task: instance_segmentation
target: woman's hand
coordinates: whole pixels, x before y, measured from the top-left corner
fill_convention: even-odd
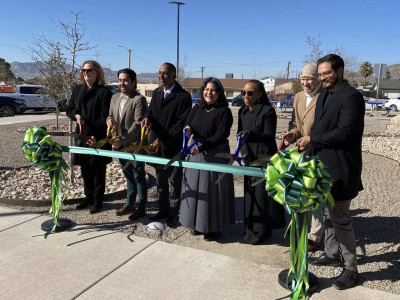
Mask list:
[[[82,125],[86,124],[85,123],[85,120],[80,116],[82,115],[77,114],[76,113],[75,118],[77,122],[77,124]]]
[[[190,136],[192,133],[191,132],[191,128],[189,125],[184,128],[185,130],[186,128],[186,136]]]
[[[295,138],[295,137],[294,133],[290,132],[288,132],[284,134],[283,137],[284,142],[285,146],[288,146],[294,142]]]
[[[191,154],[192,156],[199,155],[200,152],[199,151],[197,147],[191,152]]]

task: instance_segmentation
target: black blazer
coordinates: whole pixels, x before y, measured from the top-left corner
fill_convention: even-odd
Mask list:
[[[314,123],[311,132],[311,145],[310,150],[312,155],[317,155],[332,172],[333,180],[333,185],[331,191],[335,201],[346,200],[350,200],[357,196],[358,192],[363,189],[361,180],[362,162],[362,156],[361,151],[364,126],[365,103],[361,93],[351,86],[345,80],[332,95],[325,107],[323,101],[328,92],[326,89],[320,95],[317,100]]]
[[[250,112],[248,107],[244,106],[239,109],[238,132],[245,130],[250,130],[250,136],[243,146],[241,150],[242,155],[248,155],[250,160],[253,160],[277,153],[277,147],[275,138],[277,123],[277,117],[275,109],[269,104],[256,104],[254,107],[252,112]]]
[[[150,143],[158,138],[164,143],[157,155],[163,157],[170,158],[180,151],[182,147],[182,134],[185,122],[192,106],[192,100],[190,95],[179,83],[175,81],[175,87],[165,100],[163,99],[164,95],[163,87],[161,86],[153,91],[151,102],[145,115],[152,124],[152,136],[149,140]]]
[[[94,136],[97,141],[106,138],[107,128],[106,119],[109,113],[110,102],[112,95],[111,91],[107,88],[96,84],[86,93],[86,84],[82,84],[74,87],[72,93],[71,98],[68,104],[66,111],[67,116],[72,120],[76,121],[75,116],[77,114],[81,115],[85,122],[85,130],[83,134],[87,136]],[[88,156],[77,154],[74,155],[73,164],[80,164],[80,159]],[[101,160],[107,163],[111,162],[113,158],[99,156],[95,159]],[[78,139],[77,138],[76,143],[77,146],[88,147],[85,143]],[[104,145],[103,149],[111,150],[111,145],[108,143]],[[75,129],[75,133],[79,133],[79,126],[78,123]]]

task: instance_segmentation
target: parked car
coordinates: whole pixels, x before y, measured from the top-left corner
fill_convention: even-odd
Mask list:
[[[396,98],[392,98],[388,100],[385,104],[385,107],[390,107],[392,110],[398,112],[396,111],[400,110],[400,99],[399,99],[400,97]]]
[[[15,88],[15,92],[9,93],[0,93],[0,97],[11,97],[15,99],[19,99],[25,101],[27,111],[28,110],[32,109],[38,111],[44,110],[46,109],[55,110],[56,106],[56,101],[48,96],[47,96],[45,92],[47,88],[45,86],[37,85],[28,85],[22,84],[24,85],[17,85]]]
[[[232,102],[232,106],[240,106],[240,107],[244,105],[244,103],[243,96],[241,95],[237,95],[239,96],[234,97],[231,102]]]
[[[24,100],[23,100],[8,96],[3,96],[1,97],[0,98],[0,117],[5,117],[14,116],[15,114],[19,114],[23,113],[26,109],[26,105]]]
[[[193,104],[197,103],[197,102],[200,98],[200,92],[199,90],[195,92],[192,97],[192,102]]]
[[[109,88],[113,95],[114,94],[119,93],[120,91],[119,87],[117,86],[119,85],[114,84],[110,84],[105,86],[108,88]]]
[[[279,105],[282,106],[293,107],[294,99],[294,95],[292,94],[290,94],[288,95],[282,99],[281,100]]]

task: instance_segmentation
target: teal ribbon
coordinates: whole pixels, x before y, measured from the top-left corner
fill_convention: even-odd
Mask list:
[[[43,127],[36,127],[34,128],[29,128],[25,134],[23,143],[20,145],[25,155],[27,160],[40,169],[49,171],[49,175],[51,182],[51,196],[52,206],[50,210],[54,224],[54,226],[49,231],[45,233],[44,237],[47,238],[48,235],[55,232],[57,226],[60,227],[59,220],[59,215],[62,209],[63,201],[66,198],[67,188],[64,171],[68,169],[66,162],[62,158],[62,146],[52,140],[51,136],[47,135],[46,129]],[[62,187],[64,188],[64,192],[62,192]]]

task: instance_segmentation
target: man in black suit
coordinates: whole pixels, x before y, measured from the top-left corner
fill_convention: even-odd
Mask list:
[[[351,201],[363,189],[361,180],[362,162],[361,148],[364,125],[365,104],[362,96],[359,91],[349,85],[347,81],[343,79],[344,63],[342,58],[332,53],[318,60],[318,77],[324,89],[317,101],[313,127],[310,136],[301,137],[296,145],[301,147],[310,145],[308,153],[312,155],[317,155],[332,172],[333,182],[331,190],[336,205],[327,209],[324,216],[325,236],[325,253],[314,261],[310,261],[311,265],[323,266],[321,265],[338,266],[342,265],[341,256],[344,262],[344,268],[341,274],[333,283],[333,287],[340,289],[346,289],[354,286],[358,278],[356,247],[355,237],[349,214]]]
[[[171,158],[180,151],[182,146],[183,128],[188,114],[192,106],[192,102],[190,94],[176,81],[176,69],[174,65],[170,63],[164,63],[160,68],[158,75],[159,82],[161,86],[153,91],[151,102],[142,122],[142,126],[147,126],[151,123],[154,136],[153,147],[159,150],[157,155],[167,158]],[[180,199],[182,176],[182,170],[180,167],[171,183],[170,179],[174,166],[164,170],[163,164],[156,167],[156,183],[159,196],[159,212],[155,215],[149,218],[152,220],[159,220],[163,218],[167,218],[167,225],[173,227],[177,225],[180,205]]]

